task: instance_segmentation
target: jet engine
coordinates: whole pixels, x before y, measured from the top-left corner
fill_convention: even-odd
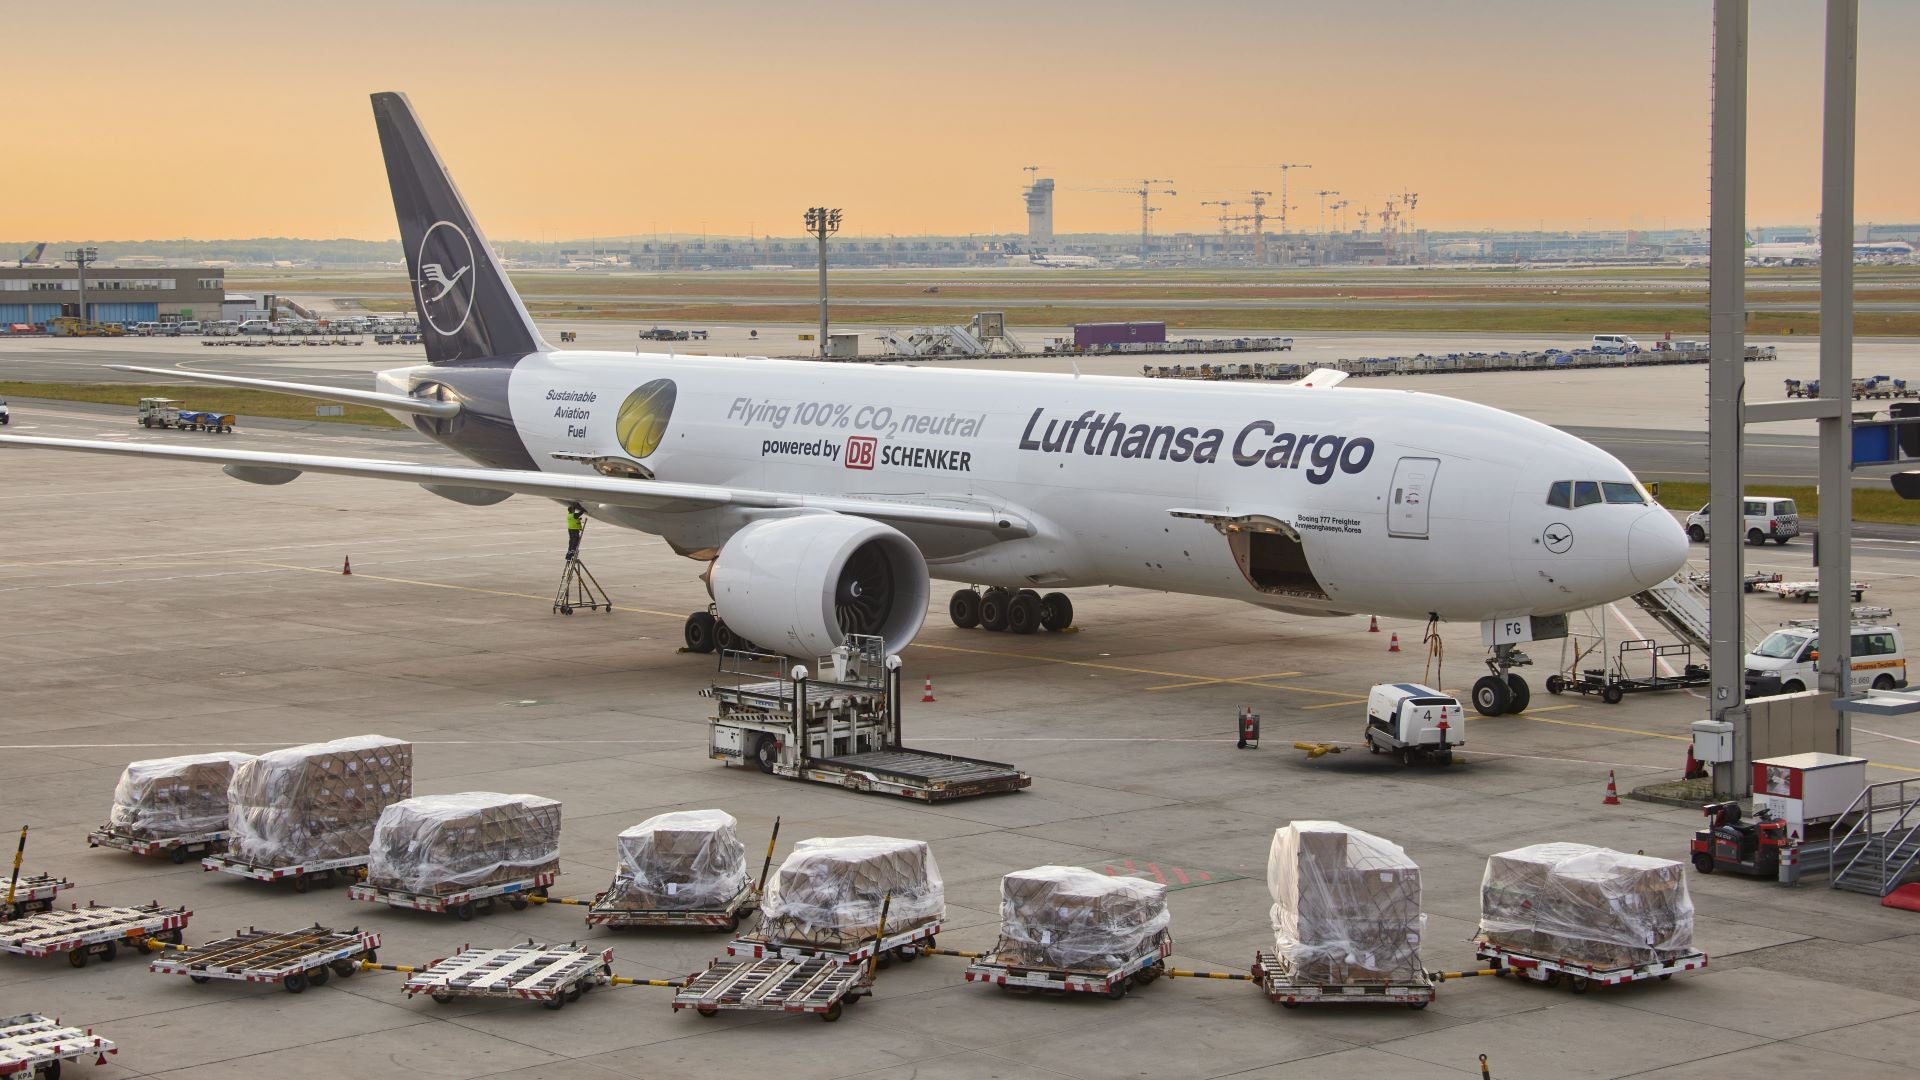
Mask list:
[[[931,597],[927,565],[920,551],[904,534],[887,525],[863,518],[822,513],[759,520],[744,527],[725,541],[707,576],[718,614],[732,631],[766,649],[805,659],[825,655],[844,642],[848,634],[878,635],[891,653],[905,647],[919,631]]]

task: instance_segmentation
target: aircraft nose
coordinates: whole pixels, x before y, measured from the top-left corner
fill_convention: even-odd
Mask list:
[[[1688,554],[1687,538],[1679,524],[1665,511],[1656,509],[1642,515],[1630,529],[1627,550],[1629,566],[1634,579],[1645,587],[1652,587],[1670,578],[1685,566]]]

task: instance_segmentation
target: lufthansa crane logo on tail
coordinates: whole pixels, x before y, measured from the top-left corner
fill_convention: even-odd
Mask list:
[[[476,260],[471,240],[459,226],[447,221],[437,221],[425,232],[417,254],[418,279],[415,283],[420,316],[434,332],[442,336],[451,336],[461,332],[469,319],[473,303],[473,272]]]

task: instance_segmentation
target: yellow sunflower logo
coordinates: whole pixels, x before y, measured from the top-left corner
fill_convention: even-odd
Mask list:
[[[619,409],[616,422],[616,433],[621,446],[636,459],[644,459],[657,449],[666,433],[677,394],[675,383],[668,379],[656,379],[643,385],[630,394]]]

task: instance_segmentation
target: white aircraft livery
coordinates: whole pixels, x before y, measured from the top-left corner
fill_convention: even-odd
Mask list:
[[[0,436],[0,445],[206,462],[254,484],[284,484],[307,472],[412,482],[454,501],[482,507],[519,494],[581,504],[593,518],[660,536],[677,552],[706,564],[713,609],[688,616],[687,645],[703,652],[737,637],[795,657],[818,657],[860,632],[904,649],[923,624],[934,576],[963,584],[947,606],[956,625],[1028,633],[1072,624],[1071,586],[1113,585],[1226,598],[1299,613],[1380,615],[1480,623],[1494,653],[1473,697],[1482,713],[1517,711],[1528,703],[1517,643],[1564,635],[1564,614],[1631,595],[1667,580],[1685,564],[1685,534],[1615,457],[1556,429],[1478,404],[1412,392],[1341,387],[1339,372],[1317,371],[1295,385],[1178,384],[1130,378],[555,350],[543,341],[402,94],[380,93],[372,101],[430,362],[377,374],[377,390],[351,390],[168,369],[157,373],[378,406],[474,463],[469,467],[141,443]]]

